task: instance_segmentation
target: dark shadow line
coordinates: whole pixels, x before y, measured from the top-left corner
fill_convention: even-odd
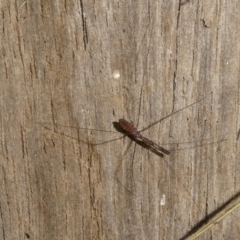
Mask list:
[[[237,135],[237,140],[239,140],[240,134],[240,128]]]
[[[184,5],[190,1],[190,0],[181,1],[181,0],[180,1],[180,5]]]
[[[138,114],[137,125],[136,128],[138,126],[140,118],[141,111],[142,99],[142,88],[141,86],[140,96],[140,100],[138,110]]]
[[[202,227],[208,223],[211,220],[218,214],[222,211],[229,205],[233,202],[240,197],[240,192],[239,192],[232,197],[225,203],[223,204],[218,208],[214,211],[208,215],[194,226],[193,227],[190,231],[181,238],[178,240],[185,240],[190,237],[195,233]]]

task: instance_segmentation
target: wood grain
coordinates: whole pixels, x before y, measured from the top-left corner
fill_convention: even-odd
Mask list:
[[[237,135],[240,128],[239,94],[240,18],[240,4],[239,0],[227,1],[168,1],[75,1],[4,1],[0,2],[1,12],[1,86],[0,90],[1,108],[1,172],[0,239],[185,239],[206,218],[240,191],[239,181],[240,145]],[[152,123],[195,102],[198,103],[175,114],[141,133],[170,151],[170,155],[162,158],[140,146],[136,146],[127,138],[105,143],[122,135],[114,129],[112,123],[122,117],[132,122],[140,130]],[[239,208],[207,232],[198,239],[237,239],[239,235]],[[114,71],[119,71],[120,77],[114,78]],[[111,132],[85,130],[90,129],[106,130]]]

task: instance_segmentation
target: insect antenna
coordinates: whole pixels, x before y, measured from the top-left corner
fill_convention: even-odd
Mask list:
[[[154,122],[141,130],[138,132],[142,132],[148,129],[162,121],[167,118],[179,112],[192,106],[200,102],[205,99],[205,97],[189,105],[174,112],[170,114],[169,114],[166,116],[162,118],[161,119]]]

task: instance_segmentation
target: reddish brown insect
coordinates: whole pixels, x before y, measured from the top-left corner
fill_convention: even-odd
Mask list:
[[[133,125],[126,120],[124,119],[119,119],[119,124],[120,126],[126,133],[131,139],[137,142],[141,142],[145,144],[149,149],[158,154],[162,155],[162,153],[169,155],[170,153],[169,151],[156,144],[152,141],[147,138],[146,138],[143,136],[141,134]]]

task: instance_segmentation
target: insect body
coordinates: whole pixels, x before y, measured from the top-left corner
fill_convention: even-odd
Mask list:
[[[152,141],[147,138],[143,137],[139,131],[130,123],[127,120],[123,119],[119,119],[119,124],[120,126],[126,133],[130,138],[137,142],[141,142],[147,146],[150,150],[158,154],[162,155],[162,153],[169,155],[170,153],[169,151],[156,144]]]

